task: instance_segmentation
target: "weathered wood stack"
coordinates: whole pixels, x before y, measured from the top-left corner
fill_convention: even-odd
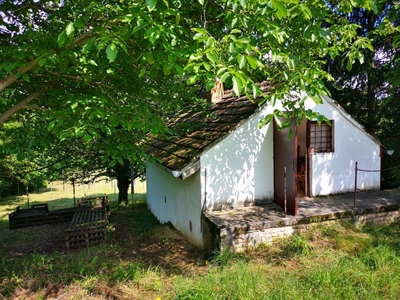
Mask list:
[[[52,220],[57,218],[59,216],[50,216],[48,219],[48,212],[49,212],[47,203],[45,204],[33,204],[30,208],[26,209],[21,209],[18,205],[17,210],[10,214],[9,215],[9,229],[14,229],[42,225],[46,224],[52,221],[58,221],[56,220]]]
[[[89,209],[76,212],[72,219],[68,229],[65,230],[66,245],[67,249],[74,247],[86,246],[101,243],[107,240],[107,219],[109,214],[108,197],[105,196],[100,198],[86,198],[78,200],[78,205],[88,207]],[[101,205],[98,204],[100,201]]]

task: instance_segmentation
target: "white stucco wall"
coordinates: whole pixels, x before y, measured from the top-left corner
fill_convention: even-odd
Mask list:
[[[216,145],[204,153],[200,158],[201,168],[201,191],[204,204],[204,197],[206,193],[206,209],[219,209],[226,206],[229,207],[263,201],[273,201],[274,191],[273,150],[273,129],[272,124],[265,126],[259,130],[257,128],[258,121],[268,114],[272,112],[272,107],[264,108],[253,117],[239,127]]]
[[[323,105],[316,105],[312,100],[305,102],[308,107],[334,121],[334,152],[328,153],[318,153],[311,155],[311,161],[310,168],[311,172],[310,181],[311,195],[314,196],[348,192],[354,191],[355,173],[355,163],[358,162],[358,169],[375,170],[380,170],[380,145],[364,132],[361,126],[349,116],[345,111],[338,109],[325,97]],[[369,173],[363,172],[358,172],[357,189],[380,189],[380,172]]]
[[[173,177],[171,174],[151,163],[148,163],[146,171],[147,181],[147,203],[149,208],[159,221],[163,223],[170,221],[174,226],[178,230],[193,244],[201,249],[203,242],[201,228],[201,206],[200,177],[199,172],[197,172],[185,180]],[[190,221],[192,225],[192,230],[190,230]]]

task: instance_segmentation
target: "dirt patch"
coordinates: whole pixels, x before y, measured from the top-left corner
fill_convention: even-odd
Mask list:
[[[112,232],[104,247],[91,246],[90,252],[93,257],[106,256],[111,271],[118,267],[131,264],[138,265],[144,270],[157,270],[157,274],[173,275],[182,274],[186,275],[203,273],[207,270],[200,251],[189,243],[178,231],[167,225],[160,225],[144,207],[142,211],[133,212],[128,210],[114,211],[110,218],[110,227]],[[31,272],[39,272],[41,275],[26,278],[18,285],[11,286],[5,281],[0,280],[0,300],[4,294],[10,299],[97,299],[133,299],[154,298],[154,291],[148,288],[154,282],[127,282],[117,286],[113,283],[98,283],[92,286],[90,290],[80,287],[78,282],[69,279],[65,282],[55,282],[45,273],[49,271],[48,266],[40,266],[42,271],[27,270]],[[69,223],[64,223],[11,230],[6,229],[0,230],[0,257],[7,257],[8,262],[22,262],[24,256],[35,253],[50,254],[57,254],[57,261],[65,258],[67,262],[77,254],[76,258],[87,247],[66,249],[64,230],[68,228]],[[80,272],[67,274],[66,277],[76,276],[76,278],[81,278]],[[162,283],[165,288],[169,285],[168,280]],[[141,297],[132,297],[136,293]],[[149,297],[145,297],[146,293],[149,293]],[[146,277],[142,280],[151,280]]]
[[[198,271],[197,267],[204,265],[202,258],[202,254],[197,248],[192,245],[176,230],[167,225],[161,225],[149,232],[136,235],[135,231],[131,230],[129,222],[126,222],[127,218],[125,216],[130,213],[126,211],[118,211],[112,215],[112,223],[115,227],[115,231],[112,237],[113,241],[117,243],[122,251],[120,255],[127,259],[131,257],[141,261],[145,265],[149,267],[154,266],[162,268],[167,272],[188,271]]]

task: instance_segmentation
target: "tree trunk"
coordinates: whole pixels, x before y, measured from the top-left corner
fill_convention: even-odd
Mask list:
[[[124,160],[124,164],[122,166],[118,163],[116,164],[115,169],[116,176],[117,182],[117,186],[119,191],[118,196],[118,205],[121,205],[124,201],[126,206],[128,205],[128,191],[130,183],[130,164],[128,160]]]

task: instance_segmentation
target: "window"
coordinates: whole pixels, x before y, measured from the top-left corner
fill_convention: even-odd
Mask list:
[[[314,153],[333,152],[333,121],[330,121],[331,125],[325,122],[319,123],[315,121],[308,121],[308,146]]]

